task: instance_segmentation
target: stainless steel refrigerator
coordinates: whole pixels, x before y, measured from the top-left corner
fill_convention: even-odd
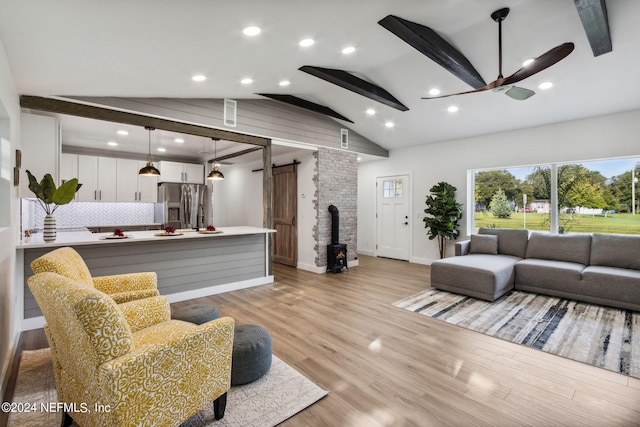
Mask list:
[[[207,202],[209,191],[207,185],[195,184],[171,183],[161,183],[158,187],[158,202],[155,208],[155,222],[163,223],[163,227],[171,226],[177,229],[200,228],[207,226],[204,222],[207,216],[205,210],[208,205]]]

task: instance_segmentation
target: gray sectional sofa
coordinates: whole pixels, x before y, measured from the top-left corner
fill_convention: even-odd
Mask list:
[[[468,240],[456,243],[456,256],[433,262],[431,266],[431,285],[436,288],[492,301],[513,289],[544,294],[615,307],[640,311],[640,236],[601,234],[549,234],[534,232],[529,236],[528,230],[482,228]]]

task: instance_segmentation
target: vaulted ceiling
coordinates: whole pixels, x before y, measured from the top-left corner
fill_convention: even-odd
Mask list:
[[[20,94],[47,96],[96,96],[261,99],[260,93],[293,96],[328,107],[353,122],[340,122],[388,150],[636,109],[640,108],[640,56],[637,49],[640,42],[640,0],[609,0],[605,6],[612,51],[595,56],[586,34],[604,35],[607,29],[590,8],[605,5],[604,0],[314,0],[170,1],[141,0],[126,2],[0,0],[0,35]],[[498,27],[489,14],[505,6],[511,10],[503,25],[503,71],[506,76],[519,69],[526,58],[533,58],[564,42],[574,42],[575,50],[565,59],[517,85],[536,91],[536,95],[521,102],[492,91],[439,99],[424,99],[432,88],[439,88],[442,94],[472,90],[470,86],[377,23],[390,14],[432,29],[466,58],[487,83],[498,76]],[[339,86],[300,68],[306,66],[342,70],[360,81],[378,86],[394,97],[407,111]],[[247,37],[242,30],[249,26],[260,26],[261,34]],[[554,83],[552,89],[540,90],[537,86],[546,80]],[[316,40],[312,46],[302,47],[298,43],[307,37]],[[207,79],[196,83],[191,78],[200,73]],[[348,45],[356,49],[351,53],[341,53]],[[451,105],[459,108],[454,114],[447,110]],[[283,79],[291,83],[287,86],[278,85]],[[251,84],[240,82],[251,77]]]

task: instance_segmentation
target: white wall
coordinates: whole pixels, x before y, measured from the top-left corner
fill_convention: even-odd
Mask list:
[[[215,226],[237,226],[246,225],[258,227],[263,227],[262,181],[263,177],[262,172],[251,172],[263,167],[262,160],[253,163],[219,167],[221,171],[225,176],[225,180],[215,183],[213,218]],[[271,157],[274,165],[290,164],[294,159],[301,163],[297,167],[298,216],[297,220],[298,234],[298,267],[306,269],[315,268],[315,241],[313,237],[313,227],[316,222],[316,213],[313,201],[315,196],[316,186],[313,181],[315,161],[312,151],[302,149],[294,152]]]
[[[16,283],[16,255],[15,244],[19,231],[19,203],[17,187],[13,186],[13,166],[15,166],[15,150],[20,148],[20,108],[18,95],[3,45],[0,40],[0,137],[11,142],[8,153],[2,153],[3,158],[8,154],[10,162],[10,175],[11,183],[3,182],[0,194],[0,205],[3,210],[8,210],[9,221],[4,220],[0,227],[0,293],[0,395],[4,395],[7,377],[7,371],[10,359],[17,343],[22,315],[21,303],[22,299],[22,287]],[[24,176],[23,169],[20,175]],[[3,171],[4,176],[8,171]]]
[[[375,238],[364,238],[376,234],[375,219],[376,199],[375,186],[376,176],[394,174],[409,170],[413,171],[413,200],[412,231],[413,240],[411,262],[428,263],[438,258],[437,242],[428,240],[422,220],[425,199],[429,188],[443,180],[457,187],[456,199],[465,205],[460,236],[467,236],[466,224],[467,206],[467,170],[478,168],[495,168],[552,162],[577,161],[640,155],[640,110],[525,129],[391,151],[388,159],[360,164],[358,178],[358,250],[364,253],[375,253]],[[449,247],[449,254],[453,253],[452,243]]]

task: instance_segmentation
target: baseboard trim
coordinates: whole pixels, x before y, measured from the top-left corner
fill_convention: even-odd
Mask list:
[[[375,251],[371,250],[359,250],[356,252],[360,255],[363,255],[368,256],[375,257]]]
[[[267,276],[221,285],[187,291],[165,295],[167,299],[170,303],[183,301],[213,295],[238,290],[262,285],[274,283],[274,275]],[[45,320],[43,316],[39,316],[22,320],[22,331],[31,330],[41,328],[46,324]]]
[[[419,264],[426,265],[430,265],[436,260],[425,258],[414,257],[410,258],[409,262]]]

